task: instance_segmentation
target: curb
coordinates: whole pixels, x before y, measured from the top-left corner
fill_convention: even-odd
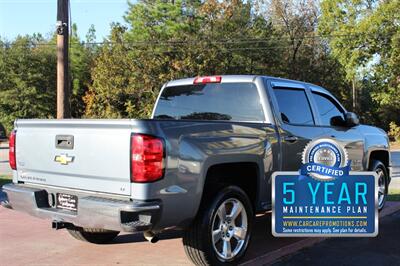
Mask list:
[[[273,251],[258,257],[251,260],[247,261],[241,265],[270,265],[277,261],[281,258],[292,254],[302,249],[312,246],[330,238],[331,237],[322,238],[307,238]],[[385,207],[379,215],[380,219],[393,213],[400,210],[400,202],[387,202]]]

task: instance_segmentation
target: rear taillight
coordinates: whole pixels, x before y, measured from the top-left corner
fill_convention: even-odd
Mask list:
[[[162,139],[153,136],[138,134],[134,134],[131,138],[131,181],[144,183],[145,182],[152,182],[158,180],[162,178],[164,173],[164,144]]]
[[[220,76],[206,76],[204,77],[199,77],[195,78],[193,83],[195,84],[199,84],[214,83],[220,83],[222,79],[222,77]]]
[[[16,170],[16,149],[16,132],[15,130],[11,132],[9,139],[9,162],[11,169]]]

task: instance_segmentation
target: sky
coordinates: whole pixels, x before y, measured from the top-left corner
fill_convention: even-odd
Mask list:
[[[0,0],[0,34],[1,38],[11,41],[17,36],[27,34],[40,33],[45,36],[50,36],[55,29],[57,10],[57,0]],[[84,40],[89,27],[94,24],[96,31],[96,40],[101,41],[109,34],[111,22],[124,22],[123,16],[128,9],[128,0],[70,0],[71,10],[71,15],[72,23],[76,23],[78,27],[78,35]]]

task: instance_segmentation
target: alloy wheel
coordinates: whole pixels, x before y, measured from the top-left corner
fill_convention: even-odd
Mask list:
[[[375,169],[378,176],[378,205],[380,209],[384,201],[386,193],[386,179],[384,171],[381,168]]]
[[[218,257],[224,261],[232,260],[242,249],[245,245],[247,235],[248,217],[244,205],[237,199],[231,198],[224,201],[218,208],[214,215],[212,225],[212,237],[213,247]]]

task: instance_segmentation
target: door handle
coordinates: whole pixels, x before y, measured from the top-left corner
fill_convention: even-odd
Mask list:
[[[294,143],[295,142],[298,140],[298,137],[294,136],[285,136],[284,139],[286,142]]]

